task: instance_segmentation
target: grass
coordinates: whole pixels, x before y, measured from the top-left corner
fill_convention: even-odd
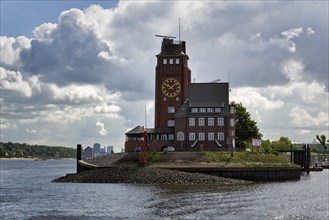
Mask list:
[[[155,162],[159,161],[160,157],[161,159],[162,152],[147,152],[147,160],[150,162]]]
[[[220,162],[230,164],[230,163],[235,164],[241,164],[245,165],[249,167],[258,166],[292,166],[289,161],[279,155],[269,154],[264,154],[248,152],[235,152],[233,157],[231,157],[230,153],[216,152],[203,152],[204,156],[208,159],[209,162]]]

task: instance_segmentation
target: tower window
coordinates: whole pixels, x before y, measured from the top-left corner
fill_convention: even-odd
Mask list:
[[[167,122],[167,126],[170,127],[174,127],[175,125],[175,121],[173,120],[168,120]]]
[[[168,113],[175,113],[175,107],[173,107],[169,106],[168,109]]]

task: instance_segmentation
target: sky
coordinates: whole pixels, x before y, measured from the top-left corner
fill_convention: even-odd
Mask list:
[[[123,148],[125,139],[124,133],[138,125],[150,127],[154,127],[154,104],[156,55],[160,52],[162,38],[156,38],[154,34],[179,36],[179,17],[181,21],[181,39],[186,42],[193,82],[208,82],[218,79],[225,82],[230,82],[230,101],[241,102],[256,122],[264,139],[277,140],[282,136],[296,142],[312,143],[318,133],[329,137],[328,104],[329,95],[328,77],[328,1],[26,1],[1,1],[0,104],[1,133],[0,138],[2,142],[13,142],[73,147],[80,143],[85,147],[101,142],[102,147],[112,145],[117,153]]]

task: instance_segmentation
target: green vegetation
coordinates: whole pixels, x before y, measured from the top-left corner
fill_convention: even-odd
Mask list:
[[[249,167],[262,166],[282,166],[286,167],[288,166],[292,166],[289,161],[286,160],[286,159],[279,155],[269,154],[264,154],[248,152],[236,152],[232,158],[230,154],[231,153],[224,152],[203,152],[204,156],[208,159],[209,162],[220,162],[230,164],[230,163],[235,164],[241,164]]]
[[[262,135],[259,131],[257,124],[258,123],[253,120],[252,121],[250,114],[242,104],[243,103],[238,103],[232,102],[231,105],[235,105],[235,115],[236,123],[235,127],[236,127],[236,145],[242,148],[247,148],[246,144],[253,138],[260,138],[263,136]]]
[[[76,149],[72,148],[62,147],[54,147],[42,145],[29,145],[25,143],[22,144],[18,143],[14,143],[10,142],[6,143],[0,142],[0,158],[6,158],[21,157],[25,158],[32,157],[53,158],[75,158],[76,156]]]
[[[155,162],[159,161],[159,158],[160,160],[162,154],[164,153],[160,152],[147,152],[147,160],[150,162]]]
[[[326,144],[326,136],[324,135],[319,135],[321,136],[317,135],[316,136],[316,137],[320,143],[323,147],[325,152],[327,151],[327,147],[328,147]],[[329,142],[329,138],[327,141],[328,142]]]

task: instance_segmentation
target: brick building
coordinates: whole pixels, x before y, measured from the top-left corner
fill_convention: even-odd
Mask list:
[[[147,134],[147,148],[151,151],[160,151],[167,146],[173,146],[176,151],[190,151],[207,150],[218,151],[233,147],[235,142],[235,119],[234,115],[235,111],[234,106],[229,106],[229,83],[222,82],[218,83],[191,83],[191,71],[188,66],[189,57],[186,53],[186,45],[185,41],[175,41],[169,37],[164,37],[162,42],[161,51],[157,56],[155,84],[155,123],[154,128],[146,128]],[[139,151],[144,127],[138,126],[126,133],[125,152]]]

